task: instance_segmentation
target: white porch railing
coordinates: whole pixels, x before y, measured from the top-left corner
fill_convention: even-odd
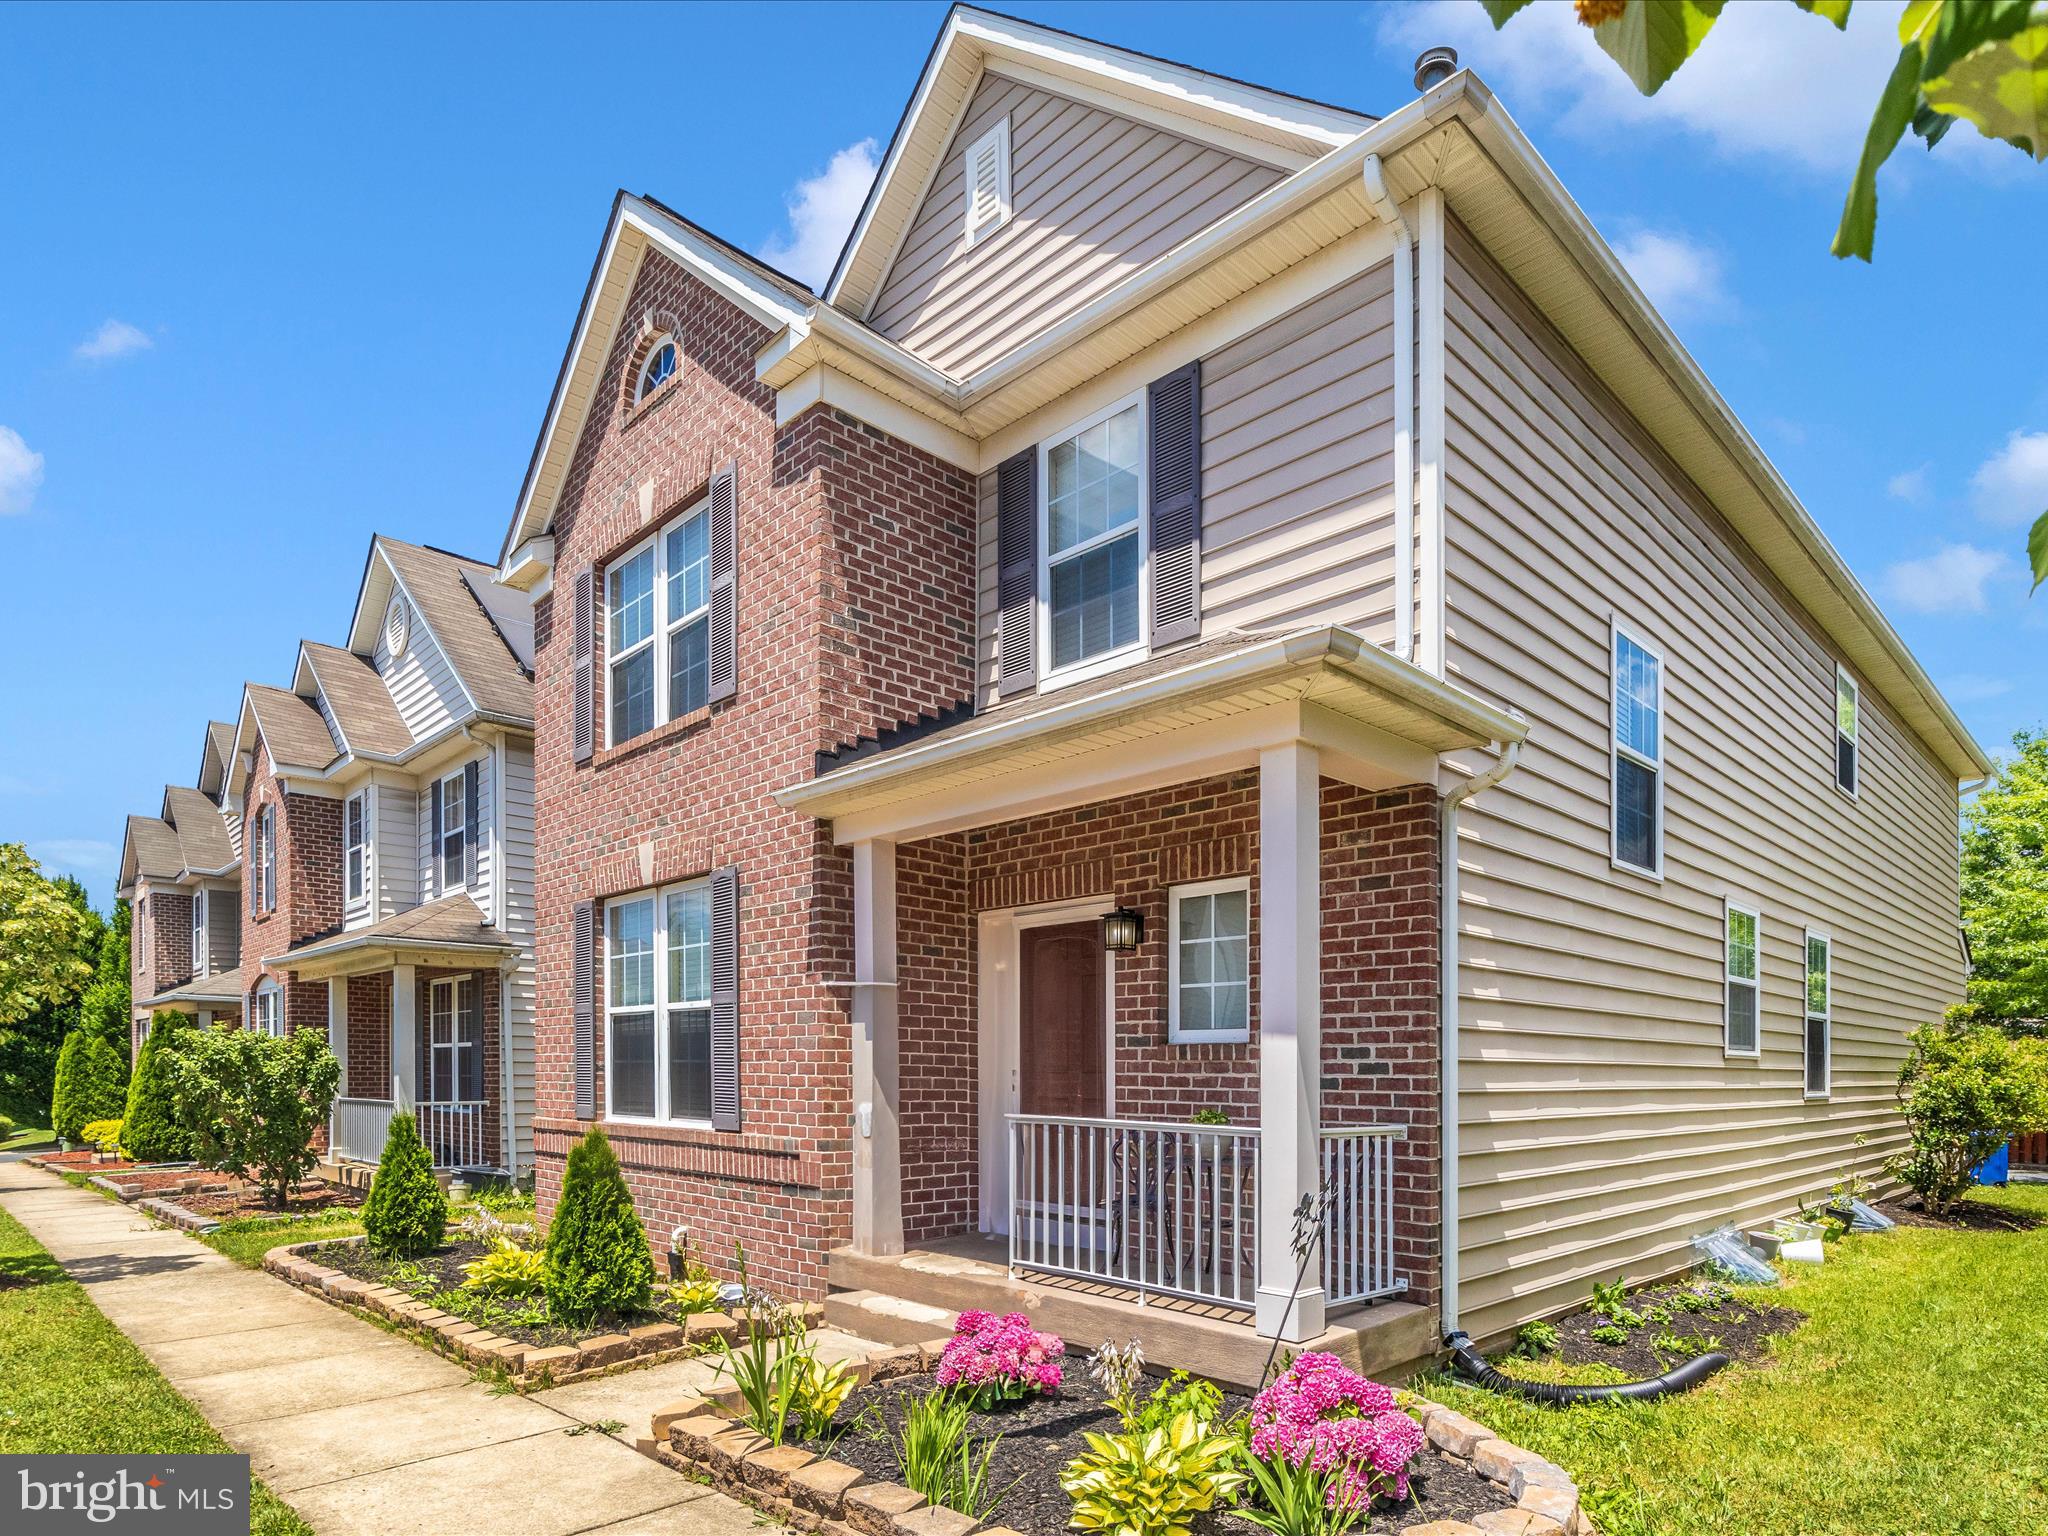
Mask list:
[[[1394,1224],[1393,1169],[1395,1142],[1407,1134],[1404,1124],[1325,1128],[1320,1135],[1320,1175],[1325,1207],[1322,1277],[1326,1305],[1332,1307],[1395,1294],[1407,1286],[1395,1273],[1393,1233]]]
[[[420,1136],[432,1153],[435,1168],[479,1169],[491,1166],[486,1158],[488,1111],[485,1101],[441,1101],[420,1103],[416,1107]]]
[[[359,1098],[336,1098],[331,1115],[329,1140],[331,1151],[337,1156],[364,1161],[375,1161],[381,1156],[394,1106],[390,1101]]]
[[[1010,1267],[1102,1281],[1148,1294],[1170,1295],[1250,1308],[1256,1291],[1256,1186],[1259,1134],[1255,1128],[1146,1121],[1010,1115]]]

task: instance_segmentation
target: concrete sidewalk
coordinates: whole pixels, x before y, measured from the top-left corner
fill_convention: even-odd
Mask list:
[[[566,1434],[579,1423],[617,1417],[644,1435],[647,1413],[678,1392],[653,1372],[632,1373],[529,1397],[489,1395],[466,1370],[257,1271],[245,1269],[183,1233],[156,1228],[137,1213],[20,1163],[0,1163],[0,1201],[236,1449],[251,1456],[252,1470],[324,1536],[445,1536],[457,1532],[489,1532],[496,1536],[652,1536],[751,1536],[760,1516],[643,1456],[607,1433]]]

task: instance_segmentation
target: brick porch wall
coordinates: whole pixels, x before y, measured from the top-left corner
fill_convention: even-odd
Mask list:
[[[975,913],[1097,896],[1143,912],[1146,937],[1137,953],[1116,956],[1115,1109],[1119,1117],[1186,1121],[1200,1107],[1222,1107],[1235,1124],[1257,1124],[1258,781],[1247,771],[903,847],[899,851],[904,1201],[907,1240],[925,1241],[970,1230],[976,1225],[978,1148]],[[1323,1113],[1326,1126],[1402,1121],[1410,1128],[1396,1155],[1397,1259],[1415,1300],[1434,1299],[1438,1259],[1438,951],[1437,798],[1428,785],[1378,793],[1324,779],[1322,788],[1323,998]],[[1167,1041],[1168,887],[1234,875],[1252,876],[1251,1043],[1180,1046]]]
[[[366,975],[345,978],[348,1039],[348,1069],[342,1095],[349,1097],[386,1100],[392,1093],[392,1064],[390,1058],[391,972]]]

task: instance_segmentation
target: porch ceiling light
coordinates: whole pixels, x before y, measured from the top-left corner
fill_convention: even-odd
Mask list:
[[[1104,946],[1106,950],[1123,953],[1135,951],[1139,947],[1143,933],[1143,914],[1121,905],[1102,916]]]

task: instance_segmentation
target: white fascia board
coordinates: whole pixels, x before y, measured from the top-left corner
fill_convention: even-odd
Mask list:
[[[879,390],[851,374],[820,362],[776,394],[778,428],[815,406],[823,404],[858,419],[971,474],[979,473],[981,446],[974,438]]]
[[[552,569],[555,561],[555,538],[551,535],[540,535],[526,540],[511,551],[501,564],[497,579],[502,584],[532,595],[537,595],[536,589]]]

